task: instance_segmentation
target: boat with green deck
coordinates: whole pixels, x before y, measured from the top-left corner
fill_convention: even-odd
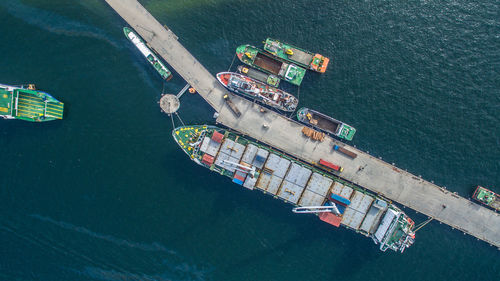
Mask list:
[[[343,139],[352,140],[356,130],[355,128],[324,114],[308,108],[303,107],[297,111],[297,119],[301,122],[308,125],[321,130],[325,132]]]
[[[276,88],[279,86],[280,80],[276,75],[265,73],[256,69],[246,66],[241,65],[237,67],[237,71],[242,74],[256,80],[260,81],[269,85]]]
[[[390,250],[402,252],[414,242],[414,222],[401,210],[386,199],[345,181],[316,165],[309,164],[262,144],[253,141],[241,135],[228,130],[213,126],[201,125],[177,127],[172,132],[173,138],[183,150],[195,163],[232,179],[233,182],[251,190],[256,189],[285,202],[294,205],[294,213],[313,213],[318,215],[319,219],[336,227],[342,226],[372,238],[382,251]],[[299,209],[311,211],[300,211]]]
[[[500,211],[500,195],[495,193],[492,191],[481,186],[477,186],[472,198],[477,201],[498,211]]]
[[[300,48],[271,38],[267,38],[264,44],[264,50],[268,52],[273,55],[295,64],[320,73],[324,73],[326,70],[329,62],[329,58],[317,53],[313,53],[309,51]]]
[[[64,104],[53,97],[49,94],[42,91],[36,90],[35,85],[31,84],[27,85],[15,86],[0,84],[0,117],[7,119],[16,119],[34,122],[40,122],[63,119]]]
[[[151,64],[164,80],[169,81],[172,77],[172,73],[150,48],[148,48],[144,41],[131,29],[125,26],[123,29],[125,35],[136,47],[147,60]]]
[[[292,63],[286,62],[270,54],[250,45],[241,45],[236,49],[236,53],[239,59],[244,63],[265,72],[278,76],[278,77],[295,85],[300,86],[306,72],[306,69]]]

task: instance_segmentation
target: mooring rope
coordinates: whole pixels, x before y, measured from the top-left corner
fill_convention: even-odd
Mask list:
[[[233,57],[232,61],[229,68],[228,69],[228,73],[230,71],[235,60],[236,56],[236,53]]]
[[[172,129],[175,129],[175,126],[172,114],[169,114],[170,118],[171,116],[172,125]]]
[[[179,113],[175,112],[176,115],[179,119],[183,126],[185,126],[184,122],[182,120],[178,114]]]

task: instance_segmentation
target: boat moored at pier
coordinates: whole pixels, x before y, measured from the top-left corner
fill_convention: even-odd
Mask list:
[[[345,139],[351,141],[356,131],[356,129],[351,126],[346,124],[331,117],[316,111],[306,108],[300,108],[297,113],[297,119],[301,122],[308,125],[340,138]]]
[[[158,57],[154,53],[136,33],[131,29],[125,26],[123,29],[125,35],[136,47],[147,60],[151,64],[164,80],[169,81],[172,77],[172,73]]]
[[[293,205],[297,208],[305,209],[307,213],[316,213],[321,220],[337,227],[341,225],[372,238],[375,243],[380,245],[380,249],[384,252],[388,249],[402,252],[414,242],[414,222],[402,211],[386,199],[344,181],[334,175],[307,163],[301,161],[271,148],[248,139],[243,136],[215,126],[200,125],[179,127],[173,130],[172,134],[176,142],[193,161],[200,165],[230,178],[235,183],[251,190],[256,189]]]
[[[492,191],[481,186],[477,186],[473,194],[472,198],[477,201],[498,211],[500,211],[500,195],[495,193]]]
[[[292,63],[286,62],[270,54],[250,45],[241,45],[236,49],[236,53],[239,59],[244,63],[265,72],[278,76],[278,77],[295,85],[300,86],[306,72],[306,69]]]
[[[292,95],[284,91],[267,85],[261,82],[240,74],[231,72],[221,72],[216,75],[219,82],[228,89],[236,93],[277,109],[282,111],[293,112],[297,107],[299,100]]]
[[[264,44],[264,50],[276,56],[285,60],[303,67],[323,74],[326,70],[329,62],[329,58],[317,53],[313,53],[309,51],[291,45],[283,42],[281,42],[275,39],[267,38]]]
[[[42,122],[63,119],[64,104],[53,97],[49,94],[42,91],[37,90],[33,84],[17,86],[13,86],[0,84],[0,117],[7,119],[18,119],[33,122]]]
[[[263,72],[253,68],[241,65],[237,67],[237,71],[242,74],[249,77],[267,84],[273,87],[278,87],[280,82],[280,78],[279,78],[275,75]]]

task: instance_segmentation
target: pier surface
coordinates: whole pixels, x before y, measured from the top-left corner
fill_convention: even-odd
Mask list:
[[[242,114],[238,119],[222,97],[228,92],[219,84],[214,75],[210,73],[179,43],[176,35],[157,21],[137,0],[105,0],[120,16],[146,40],[148,44],[174,68],[219,114],[217,122],[232,129],[308,162],[317,162],[321,158],[345,167],[341,177],[374,192],[435,219],[500,248],[500,215],[495,212],[385,162],[368,154],[328,137],[322,142],[313,141],[305,137],[301,131],[304,126],[270,110],[261,113],[260,106],[236,96],[230,98]],[[357,157],[352,159],[332,149],[334,143],[356,153]]]

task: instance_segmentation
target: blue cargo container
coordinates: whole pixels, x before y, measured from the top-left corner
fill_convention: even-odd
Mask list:
[[[240,184],[238,185],[243,185],[243,181],[240,180],[236,178],[233,178],[233,180],[231,180],[235,183]]]
[[[346,206],[347,206],[351,203],[350,200],[339,195],[333,193],[331,194],[331,198],[334,202],[338,202]]]

